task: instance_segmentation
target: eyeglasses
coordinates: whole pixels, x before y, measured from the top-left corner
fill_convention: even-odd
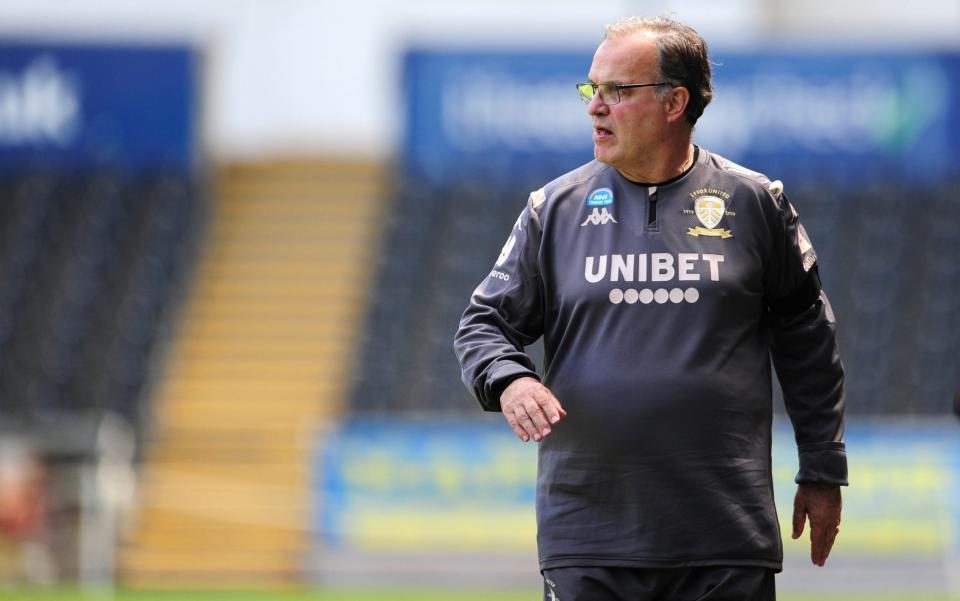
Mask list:
[[[597,84],[588,82],[575,84],[581,100],[585,103],[589,103],[598,92],[602,103],[606,105],[614,105],[619,103],[621,99],[620,90],[623,89],[648,87],[664,85],[669,85],[669,82],[620,84],[612,83],[605,83]]]

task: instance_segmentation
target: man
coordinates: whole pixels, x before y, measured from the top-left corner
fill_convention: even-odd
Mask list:
[[[666,18],[629,18],[607,27],[589,70],[589,83],[577,85],[592,120],[595,159],[532,193],[493,269],[472,295],[454,342],[465,381],[486,411],[501,411],[520,440],[540,442],[537,490],[538,546],[546,599],[597,601],[655,599],[774,599],[773,573],[782,569],[782,547],[773,498],[771,471],[771,356],[782,385],[800,452],[792,536],[796,539],[810,519],[812,562],[823,566],[839,528],[841,504],[839,486],[847,484],[843,424],[843,374],[835,340],[835,320],[817,275],[816,256],[781,185],[692,144],[693,127],[712,97],[710,65],[704,40],[690,28]],[[522,349],[542,336],[546,347],[542,377]]]

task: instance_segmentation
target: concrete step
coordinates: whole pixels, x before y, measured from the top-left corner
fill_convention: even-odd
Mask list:
[[[170,468],[165,470],[155,466],[144,474],[142,499],[150,507],[162,509],[168,512],[204,518],[214,522],[234,522],[257,525],[295,527],[292,517],[301,517],[306,508],[307,494],[298,486],[306,483],[301,481],[296,482],[296,486],[270,484],[258,480],[253,472],[241,477],[218,476]],[[299,461],[291,460],[291,465],[299,465]],[[229,508],[233,513],[222,511]],[[261,520],[255,516],[266,516]]]
[[[186,344],[179,352],[178,357],[184,361],[198,363],[228,361],[235,361],[248,364],[260,362],[270,365],[278,362],[291,363],[303,360],[312,363],[326,363],[330,360],[340,361],[344,345],[344,340],[326,336],[316,336],[308,338],[295,338],[259,337],[241,332],[225,332],[209,339],[195,339]]]
[[[178,357],[181,362],[182,373],[188,377],[196,375],[218,378],[225,376],[233,376],[243,379],[265,380],[285,378],[299,378],[316,380],[333,375],[342,375],[344,366],[321,362],[313,358],[302,358],[279,361],[266,361],[258,359],[245,359],[230,357],[213,357],[205,358],[201,361],[193,360],[181,353]]]
[[[230,398],[240,402],[263,402],[284,401],[288,399],[297,401],[313,399],[317,394],[322,395],[333,390],[339,390],[340,386],[329,381],[316,382],[312,380],[239,381],[234,379],[217,379],[204,377],[183,378],[176,381],[162,384],[157,393],[163,397],[164,403],[190,402],[196,398]]]
[[[275,280],[268,271],[239,275],[237,266],[229,266],[202,268],[196,275],[196,285],[201,293],[206,292],[212,294],[219,292],[241,296],[268,298],[315,299],[325,296],[332,301],[344,294],[354,298],[362,291],[354,290],[358,284],[366,283],[368,277],[365,270],[356,265],[335,265],[327,268],[313,267],[304,267],[301,272],[294,272],[291,267],[285,271],[281,271]],[[282,277],[293,273],[303,274],[300,278]]]
[[[126,586],[286,586],[300,579],[308,550],[310,456],[316,432],[334,419],[344,403],[358,330],[368,301],[367,287],[378,262],[374,240],[380,231],[382,170],[370,164],[285,162],[267,165],[230,165],[217,173],[213,188],[217,195],[205,249],[161,380],[155,388],[153,426],[147,441],[138,492],[137,525],[121,548],[121,578]]]
[[[222,528],[209,528],[206,522],[199,527],[175,521],[167,523],[160,522],[144,526],[138,533],[137,539],[129,541],[128,544],[148,547],[155,550],[188,554],[201,552],[223,554],[252,553],[287,554],[304,552],[308,547],[301,533],[273,528],[267,529],[238,528],[233,525]]]
[[[174,577],[187,584],[191,575],[201,577],[205,580],[212,576],[221,575],[239,583],[243,582],[243,576],[293,575],[298,574],[301,555],[296,549],[280,553],[273,551],[250,551],[240,550],[233,552],[226,551],[215,553],[202,549],[191,552],[182,549],[164,550],[141,550],[124,558],[121,567],[122,572],[133,572],[130,576],[134,578],[165,577]]]
[[[242,240],[229,237],[217,240],[215,245],[210,245],[204,250],[206,259],[212,262],[219,262],[225,257],[244,263],[274,263],[278,261],[289,261],[309,260],[314,261],[337,260],[368,260],[371,255],[370,241],[350,236],[337,236],[332,234],[321,244],[318,240],[305,238],[285,240],[283,245],[278,245],[274,240]]]
[[[235,281],[228,278],[198,278],[195,284],[196,293],[204,295],[211,302],[219,305],[224,303],[241,304],[253,302],[273,302],[280,309],[286,306],[299,307],[323,305],[331,305],[334,309],[339,305],[349,306],[366,302],[366,291],[358,289],[359,285],[366,283],[366,279],[356,275],[351,278],[345,276],[334,279],[319,279],[315,281],[303,281],[277,288],[264,281]]]
[[[298,224],[304,221],[358,220],[376,223],[382,208],[378,201],[361,198],[356,198],[349,202],[344,202],[325,193],[327,191],[313,192],[308,195],[265,199],[247,191],[238,191],[216,208],[217,225],[232,223],[239,219],[261,219],[265,222],[276,223],[294,222]]]
[[[219,198],[225,203],[231,202],[234,198],[245,196],[259,201],[288,202],[300,200],[311,200],[319,198],[332,199],[345,203],[357,203],[367,199],[375,199],[383,196],[383,187],[379,178],[364,176],[340,179],[327,176],[309,175],[305,177],[289,178],[244,178],[230,182],[224,182],[216,187]]]
[[[195,461],[200,466],[205,462],[215,462],[225,466],[241,464],[246,461],[261,463],[290,462],[290,467],[299,469],[306,459],[302,454],[305,447],[309,446],[308,432],[312,429],[302,425],[298,428],[282,433],[263,430],[253,432],[244,437],[224,431],[211,431],[205,428],[195,430],[192,436],[185,435],[183,430],[167,434],[161,433],[151,437],[151,446],[147,454],[149,461],[140,471],[145,478],[159,470],[163,473],[169,464],[190,465]]]
[[[339,336],[333,336],[334,332],[329,332],[324,335],[309,338],[283,339],[250,336],[242,331],[218,336],[196,337],[186,341],[181,352],[183,357],[188,358],[205,355],[212,355],[234,357],[243,359],[282,360],[300,357],[315,357],[335,348],[342,346],[342,340],[338,340]],[[291,319],[295,323],[299,323],[301,319]],[[342,334],[346,334],[348,330],[344,328]],[[277,327],[291,327],[284,324]]]
[[[303,402],[293,403],[289,401],[275,402],[239,402],[233,398],[215,398],[173,403],[164,409],[163,418],[167,424],[184,423],[206,424],[212,422],[240,426],[271,422],[280,423],[300,422],[302,416],[312,414],[312,406],[317,402],[311,399],[307,408]]]
[[[301,457],[302,448],[295,448],[286,453],[278,452],[265,456],[255,450],[248,452],[239,452],[228,458],[219,453],[193,453],[189,456],[171,457],[164,458],[152,457],[150,467],[144,471],[140,482],[142,491],[161,484],[164,473],[182,473],[194,477],[234,479],[238,480],[251,479],[271,487],[275,486],[294,487],[304,485],[310,476],[310,470]]]

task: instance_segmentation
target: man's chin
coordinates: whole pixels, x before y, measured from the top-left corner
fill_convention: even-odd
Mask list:
[[[608,148],[605,148],[595,144],[594,149],[594,158],[600,162],[613,166],[614,166],[614,159],[611,153]]]

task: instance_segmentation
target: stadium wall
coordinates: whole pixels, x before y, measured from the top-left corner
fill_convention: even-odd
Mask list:
[[[908,15],[900,5],[891,3],[766,0],[738,0],[720,3],[701,0],[666,0],[638,3],[619,0],[550,2],[543,0],[454,3],[426,0],[397,3],[386,0],[363,0],[360,4],[287,0],[282,3],[172,0],[147,6],[122,0],[107,0],[96,3],[65,3],[58,0],[0,0],[0,37],[11,39],[64,39],[87,42],[124,41],[135,44],[176,42],[204,48],[208,71],[203,102],[205,151],[217,160],[251,160],[295,154],[330,154],[387,157],[395,150],[402,131],[401,99],[395,86],[400,77],[400,53],[410,45],[430,43],[486,48],[515,47],[588,50],[594,46],[604,24],[628,13],[671,14],[701,30],[714,48],[755,48],[784,45],[800,48],[956,48],[960,39],[960,5],[950,0],[927,0],[911,3]]]

